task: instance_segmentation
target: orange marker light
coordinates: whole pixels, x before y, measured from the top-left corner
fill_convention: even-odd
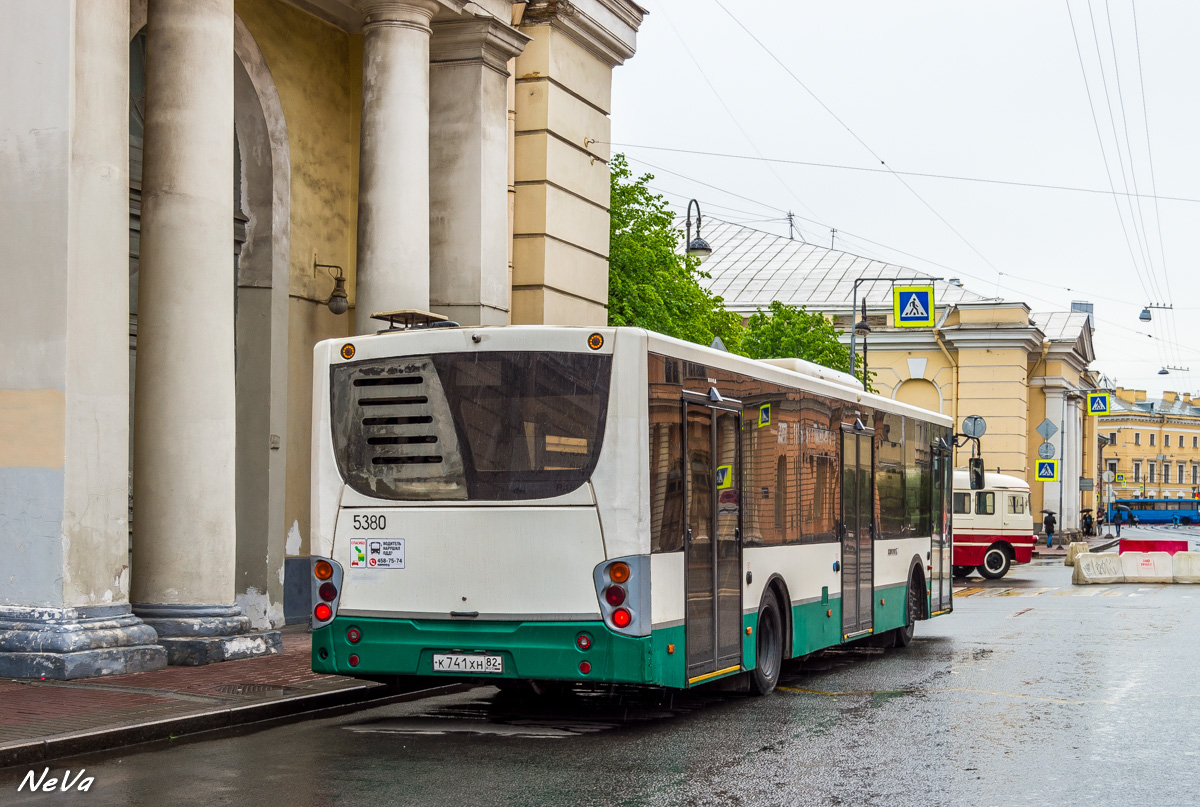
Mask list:
[[[321,580],[329,580],[333,574],[333,566],[327,561],[321,560],[314,563],[314,573],[317,578]]]
[[[668,644],[667,646],[667,650],[668,654],[674,654],[675,650],[675,645],[673,644]]]
[[[628,565],[622,562],[618,562],[611,565],[608,570],[609,577],[615,583],[624,583],[630,578],[630,569]]]
[[[747,626],[745,630],[747,636],[748,635],[752,635],[753,629],[752,627]]]

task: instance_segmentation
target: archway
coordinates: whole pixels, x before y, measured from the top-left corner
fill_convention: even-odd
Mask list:
[[[942,413],[942,397],[939,388],[930,381],[923,379],[908,379],[898,386],[893,395],[893,399],[935,412]]]

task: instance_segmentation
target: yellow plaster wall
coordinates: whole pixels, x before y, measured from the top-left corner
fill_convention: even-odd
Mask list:
[[[290,285],[288,351],[285,523],[289,528],[296,522],[303,540],[301,554],[307,553],[310,489],[312,346],[323,339],[349,335],[354,311],[334,317],[320,301],[327,299],[333,283],[327,274],[313,276],[314,255],[319,262],[344,267],[351,304],[355,298],[358,155],[361,107],[362,37],[346,33],[278,0],[236,0],[235,9],[258,44],[277,88],[286,121],[290,158]]]
[[[65,460],[65,393],[58,389],[35,389],[31,390],[0,390],[0,468],[63,468]]]

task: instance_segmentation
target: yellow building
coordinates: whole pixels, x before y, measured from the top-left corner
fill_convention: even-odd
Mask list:
[[[1113,472],[1112,494],[1114,498],[1190,498],[1200,490],[1200,405],[1194,404],[1190,393],[1165,392],[1160,400],[1147,400],[1147,392],[1117,387],[1111,398],[1111,414],[1098,417],[1099,434],[1108,442],[1102,449],[1102,468]]]
[[[879,393],[952,416],[960,430],[965,416],[984,416],[988,429],[981,442],[986,468],[1030,480],[1034,510],[1055,510],[1060,530],[1069,535],[1079,530],[1081,509],[1095,507],[1096,428],[1085,412],[1086,393],[1095,387],[1089,364],[1095,359],[1090,316],[1081,312],[1034,312],[1023,302],[986,297],[968,290],[958,279],[935,280],[935,328],[896,328],[893,321],[893,288],[929,276],[903,267],[709,218],[705,219],[704,237],[714,250],[704,266],[710,291],[722,296],[730,309],[747,316],[777,300],[832,316],[847,342],[865,299],[870,335],[857,341],[858,362],[866,361]],[[1060,465],[1057,482],[1035,482],[1034,469],[1041,443],[1049,442]],[[1047,442],[1036,430],[1046,420],[1055,430]],[[956,464],[964,467],[971,450],[965,446],[957,450]]]
[[[375,331],[374,312],[419,308],[468,324],[606,323],[611,71],[633,55],[644,10],[632,0],[88,0],[6,3],[0,11],[0,73],[10,79],[0,97],[0,269],[18,306],[0,319],[0,557],[0,674],[64,677],[151,668],[198,636],[215,637],[205,658],[227,657],[239,643],[220,639],[253,630],[255,652],[269,652],[284,621],[306,619],[313,344],[324,339]]]

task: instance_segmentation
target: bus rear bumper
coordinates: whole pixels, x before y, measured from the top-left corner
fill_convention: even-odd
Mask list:
[[[440,676],[455,679],[527,679],[652,684],[651,637],[631,637],[614,633],[601,621],[527,622],[494,622],[369,618],[338,616],[328,625],[312,632],[312,669],[319,673],[361,676]],[[503,666],[502,673],[477,673],[434,670],[434,654],[500,656]],[[351,627],[359,631],[360,639],[353,643],[347,638]],[[580,648],[579,636],[588,635],[587,650]],[[350,665],[351,655],[356,657],[357,665]]]

